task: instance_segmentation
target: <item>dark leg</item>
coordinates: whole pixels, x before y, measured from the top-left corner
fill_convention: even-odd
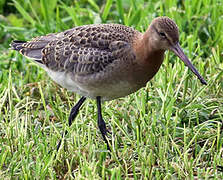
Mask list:
[[[105,122],[104,121],[102,117],[101,108],[101,98],[99,95],[96,99],[97,101],[98,117],[98,126],[102,135],[103,139],[107,145],[107,149],[110,151],[111,151],[108,141],[106,137],[108,131],[107,131]]]
[[[70,126],[71,126],[73,121],[77,115],[79,111],[79,109],[83,103],[86,99],[87,98],[83,96],[71,110],[68,120],[69,127]],[[57,151],[59,150],[62,140],[61,138],[57,146]],[[65,136],[67,133],[67,131],[65,131]],[[63,135],[62,133],[62,139],[63,137],[64,133]]]
[[[71,110],[68,121],[69,126],[71,126],[73,121],[77,115],[79,111],[79,109],[86,99],[87,98],[83,96],[82,98],[81,96],[81,98],[78,102]]]

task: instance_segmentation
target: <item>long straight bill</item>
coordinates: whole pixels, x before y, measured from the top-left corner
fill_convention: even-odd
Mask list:
[[[187,57],[184,53],[182,49],[179,44],[178,42],[176,45],[172,46],[171,50],[187,65],[193,73],[197,76],[201,83],[207,85],[207,83],[204,79],[199,73],[196,68],[195,68]]]

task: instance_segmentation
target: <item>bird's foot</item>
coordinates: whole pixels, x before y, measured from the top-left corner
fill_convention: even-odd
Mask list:
[[[102,118],[99,124],[98,124],[100,132],[101,132],[103,139],[107,146],[107,150],[111,151],[110,147],[109,143],[110,144],[108,141],[108,135],[107,137],[108,133],[111,134],[111,133],[106,127],[106,125],[103,119]]]

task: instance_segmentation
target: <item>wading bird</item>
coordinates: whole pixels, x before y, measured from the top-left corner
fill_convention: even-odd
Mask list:
[[[141,33],[133,28],[118,24],[108,24],[86,25],[77,27],[58,33],[51,34],[34,38],[30,41],[13,41],[11,44],[12,49],[19,51],[23,55],[32,59],[43,68],[54,81],[70,91],[76,92],[82,96],[78,102],[71,110],[69,117],[69,126],[71,126],[73,119],[77,116],[79,109],[87,97],[97,100],[98,125],[104,141],[107,145],[108,150],[110,150],[109,144],[107,138],[107,130],[106,125],[102,117],[101,106],[101,101],[111,100],[125,96],[135,92],[146,85],[146,84],[158,71],[163,61],[165,51],[169,50],[175,53],[190,69],[198,78],[202,84],[207,84],[192,64],[184,53],[179,44],[179,33],[178,28],[174,21],[167,17],[158,17],[153,20],[145,33]],[[61,144],[61,139],[57,147],[57,151]]]

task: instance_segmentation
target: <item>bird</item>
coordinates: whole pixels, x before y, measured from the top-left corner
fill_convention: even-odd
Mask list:
[[[109,131],[102,116],[101,106],[101,102],[113,100],[133,93],[146,86],[147,82],[151,80],[158,71],[163,62],[165,53],[167,50],[171,51],[182,60],[185,64],[198,78],[202,84],[207,85],[207,83],[192,64],[183,51],[179,43],[179,29],[175,22],[167,16],[163,16],[154,18],[144,33],[138,31],[131,27],[119,24],[95,24],[78,26],[63,32],[53,33],[43,36],[36,37],[28,41],[13,40],[11,44],[11,49],[18,51],[23,55],[31,59],[46,71],[53,81],[70,91],[74,92],[82,96],[80,99],[72,108],[68,120],[69,127],[77,115],[80,108],[87,98],[95,99],[97,106],[97,123],[103,139],[106,144],[108,150],[111,151],[107,135]],[[59,150],[61,143],[61,138],[56,148]]]

